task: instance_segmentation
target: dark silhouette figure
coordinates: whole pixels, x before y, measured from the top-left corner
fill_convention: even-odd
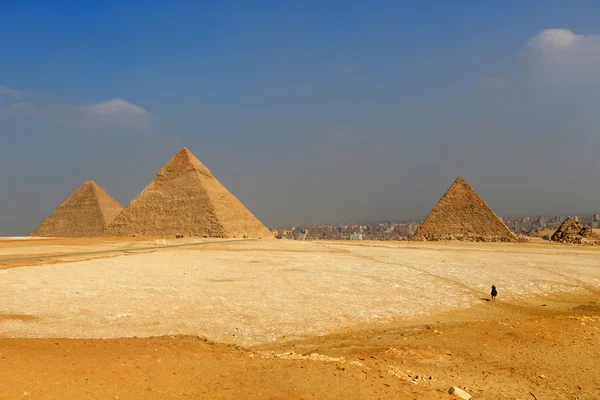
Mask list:
[[[491,296],[492,301],[495,301],[495,299],[498,294],[498,292],[495,286],[496,285],[492,285]]]

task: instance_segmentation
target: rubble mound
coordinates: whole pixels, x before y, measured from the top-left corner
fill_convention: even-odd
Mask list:
[[[457,240],[462,241],[489,242],[515,242],[519,241],[516,235],[509,229],[468,183],[465,179],[459,177],[452,185],[418,228],[412,237],[412,240],[423,241]]]
[[[183,148],[160,170],[154,179],[125,209],[114,221],[105,232],[105,236],[194,237],[256,238],[272,238],[273,234],[231,193],[214,177],[208,168],[204,165],[187,149]]]
[[[108,226],[117,216],[124,207],[93,181],[87,181],[72,194],[45,220],[29,236],[48,237],[97,237],[102,236]]]
[[[595,239],[597,238],[597,234],[593,232],[593,230],[591,226],[585,226],[580,232],[581,236],[584,238],[591,239]]]
[[[600,237],[594,232],[590,226],[584,226],[571,217],[568,217],[560,226],[551,237],[552,241],[560,243],[573,244],[586,244],[600,240]]]

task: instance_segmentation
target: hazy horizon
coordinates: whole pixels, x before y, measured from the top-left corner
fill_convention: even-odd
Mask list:
[[[111,1],[96,5],[68,2],[56,5],[25,1],[0,7],[0,235],[27,235],[86,180],[94,180],[125,207],[181,147],[187,147],[267,226],[423,219],[458,176],[463,176],[499,216],[600,214],[600,115],[596,110],[600,93],[600,31],[595,20],[600,4],[584,1],[573,4],[557,1],[508,2],[457,6],[442,1],[416,4],[380,1],[354,6],[341,1],[326,1],[318,4],[263,1],[252,4],[225,1],[169,6],[151,0],[143,7]]]

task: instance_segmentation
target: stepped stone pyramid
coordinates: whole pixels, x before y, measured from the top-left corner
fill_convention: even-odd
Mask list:
[[[29,236],[52,237],[95,237],[102,236],[107,227],[117,216],[124,207],[93,181],[87,181],[72,194],[39,226]]]
[[[212,175],[208,168],[201,163],[188,149],[183,148],[163,167],[154,179],[124,210],[107,229],[105,236],[140,236],[161,237],[178,235],[200,237],[272,238],[273,234],[231,193]]]
[[[464,179],[459,177],[451,186],[427,217],[420,225],[412,237],[413,240],[422,241],[453,240],[498,242],[512,242],[517,241],[517,237],[503,222]]]

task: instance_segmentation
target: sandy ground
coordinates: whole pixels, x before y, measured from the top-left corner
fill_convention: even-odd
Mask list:
[[[570,292],[583,288],[600,291],[600,250],[557,247],[490,245],[420,245],[395,244],[376,246],[365,246],[335,243],[279,241],[253,241],[180,248],[65,263],[45,264],[0,270],[0,313],[28,315],[36,319],[4,321],[0,326],[0,335],[10,337],[113,338],[184,334],[204,336],[212,340],[249,346],[267,342],[326,334],[341,328],[362,323],[388,323],[396,318],[413,318],[438,312],[467,308],[480,303],[494,282],[504,301],[534,303],[550,293]]]
[[[554,297],[544,306],[526,307],[500,302],[483,304],[462,312],[432,316],[432,323],[412,326],[394,323],[378,328],[358,327],[304,340],[264,345],[251,349],[215,343],[192,337],[170,337],[119,339],[0,339],[0,398],[15,399],[216,399],[454,399],[446,393],[449,385],[458,385],[472,394],[491,399],[600,399],[600,357],[597,350],[600,345],[600,297],[591,303],[588,296],[561,296]],[[473,321],[455,323],[456,319]]]
[[[0,239],[0,269],[12,268],[19,266],[27,266],[78,261],[121,255],[153,248],[177,247],[191,245],[211,244],[213,239],[187,238],[181,239],[147,238],[88,238],[70,239],[26,237],[5,237]]]
[[[600,248],[522,244],[446,244],[257,241],[213,244],[105,256],[50,264],[34,260],[0,264],[0,332],[0,377],[1,398],[65,398],[389,398],[450,399],[446,388],[451,384],[465,386],[471,393],[497,399],[600,399]],[[49,243],[18,241],[21,254],[47,254]],[[54,240],[59,252],[76,251],[87,242]],[[491,283],[497,284],[501,297],[494,303],[486,301]],[[90,244],[94,248],[132,245],[100,241]],[[0,240],[0,250],[9,255],[15,248]],[[202,341],[198,335],[222,344]]]

